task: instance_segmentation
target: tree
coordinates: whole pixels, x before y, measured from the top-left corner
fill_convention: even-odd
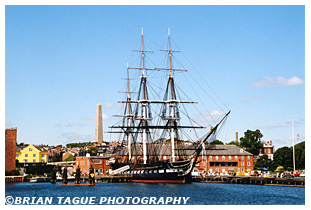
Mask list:
[[[240,147],[240,143],[235,141],[232,141],[227,144],[229,145],[234,145],[238,147]]]
[[[284,166],[282,167],[286,170],[294,168],[293,167],[293,152],[290,148],[285,146],[280,148],[275,151],[274,156],[273,164],[275,168],[279,166]]]
[[[65,160],[66,161],[75,161],[76,159],[73,155],[69,155]]]
[[[212,145],[223,145],[225,144],[221,141],[216,139],[217,140],[215,140],[209,143]]]
[[[86,152],[90,153],[91,156],[96,156],[97,152],[97,147],[88,147],[88,151]]]
[[[263,137],[263,134],[261,134],[260,130],[257,129],[256,131],[246,130],[248,131],[244,132],[244,137],[241,137],[240,140],[240,146],[245,148],[246,151],[251,153],[254,155],[258,155],[259,151],[257,150],[263,146],[261,142],[261,138]]]
[[[302,142],[301,142],[295,145],[295,168],[298,169],[305,169],[305,141],[304,141]],[[292,150],[292,147],[291,148]]]
[[[256,160],[255,161],[254,167],[258,169],[262,168],[266,168],[271,169],[272,165],[272,159],[271,161],[268,157],[268,155],[263,155],[261,156],[260,157],[260,158]]]

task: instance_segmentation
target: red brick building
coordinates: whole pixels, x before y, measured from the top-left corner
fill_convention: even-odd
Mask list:
[[[197,171],[201,173],[219,173],[223,174],[238,173],[238,172],[243,173],[250,173],[253,169],[253,156],[252,154],[241,149],[234,145],[214,145],[214,148],[207,150],[203,150],[201,154],[198,159],[199,163],[196,164],[194,171]]]
[[[263,142],[263,147],[259,149],[259,156],[266,155],[267,155],[270,160],[273,160],[274,148],[273,144],[272,146],[272,141],[266,141],[268,142]]]
[[[109,166],[109,162],[108,164],[109,157],[97,156],[79,156],[77,157],[76,158],[76,169],[79,165],[82,175],[88,175],[89,173],[89,169],[91,166],[92,165],[97,175],[107,175],[110,167]]]
[[[5,171],[9,171],[17,169],[16,168],[16,152],[17,134],[17,128],[12,128],[10,129],[5,129]]]
[[[253,155],[245,150],[241,149],[234,145],[213,145],[207,150],[203,150],[198,158],[198,162],[194,168],[194,172],[198,174],[211,173],[227,174],[240,172],[241,173],[250,173],[253,169]],[[154,150],[159,152],[162,156],[158,157],[161,161],[165,160],[169,160],[171,157],[171,148],[170,144],[165,144],[161,146],[160,145],[153,145]],[[136,162],[143,159],[142,150],[140,144],[135,146],[137,147],[133,148],[132,157]],[[190,157],[194,151],[194,147],[191,145],[178,145],[181,149],[181,147],[191,149],[189,150],[184,150],[180,156],[185,159]],[[121,162],[126,161],[128,157],[127,155],[128,153],[126,149],[120,151],[115,153],[115,157]],[[155,156],[151,156],[148,158],[155,158]],[[149,147],[146,148],[150,149]]]

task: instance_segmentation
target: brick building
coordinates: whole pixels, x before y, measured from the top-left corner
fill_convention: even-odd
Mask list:
[[[196,164],[194,171],[197,171],[201,173],[220,173],[225,174],[236,173],[240,172],[241,173],[250,173],[253,169],[253,156],[252,154],[241,149],[234,145],[213,145],[212,149],[207,150],[203,150],[201,154],[198,159],[199,163]]]
[[[272,146],[272,141],[266,141],[268,142],[263,142],[263,147],[259,149],[259,156],[266,155],[267,155],[270,160],[273,160],[274,148],[273,144]]]
[[[88,175],[89,173],[89,169],[91,166],[92,165],[96,173],[96,174],[103,175],[107,175],[110,167],[109,166],[109,162],[108,164],[109,157],[97,156],[80,156],[76,157],[76,169],[79,165],[82,175]]]
[[[241,149],[234,145],[211,145],[208,150],[203,150],[198,158],[198,162],[193,170],[198,174],[211,173],[218,173],[227,174],[240,172],[241,173],[250,173],[253,169],[253,156],[252,154]],[[159,151],[160,154],[163,154],[159,157],[153,156],[149,156],[149,159],[155,158],[159,158],[161,161],[165,160],[169,160],[171,157],[171,144],[158,145],[154,144],[156,145],[152,145],[153,149],[150,149],[147,144],[148,151],[149,150]],[[194,152],[195,146],[182,144],[177,146],[181,152],[179,155],[181,158],[186,159],[190,157]],[[138,144],[133,148],[132,155],[135,162],[140,162],[143,158],[141,146]],[[123,162],[127,160],[127,151],[128,150],[124,149],[119,151],[114,154],[118,161]]]
[[[5,171],[9,171],[17,169],[16,168],[16,152],[17,134],[17,128],[12,128],[10,129],[5,129]]]

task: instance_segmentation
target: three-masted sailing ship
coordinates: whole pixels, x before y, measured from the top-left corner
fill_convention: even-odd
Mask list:
[[[169,31],[168,36],[168,50],[162,50],[167,53],[169,60],[169,68],[149,68],[145,66],[145,54],[153,51],[146,51],[144,47],[144,34],[141,35],[141,49],[135,51],[141,53],[141,67],[127,67],[127,97],[125,101],[121,101],[124,105],[124,114],[116,117],[122,117],[122,123],[118,125],[109,126],[113,129],[118,129],[118,131],[110,131],[115,133],[119,132],[123,133],[122,145],[114,152],[115,162],[111,166],[111,175],[118,175],[127,174],[132,176],[132,181],[136,182],[157,183],[184,183],[191,182],[191,173],[195,165],[202,150],[211,136],[215,134],[217,129],[229,114],[230,111],[226,113],[222,119],[216,124],[207,129],[207,134],[193,144],[185,144],[181,137],[181,129],[206,129],[205,127],[197,124],[184,125],[181,123],[180,106],[182,104],[196,103],[195,102],[180,100],[175,86],[174,73],[178,71],[185,71],[187,70],[173,68],[172,61],[172,54],[180,51],[175,51],[171,49],[171,38]],[[150,99],[148,92],[147,71],[164,71],[168,73],[164,94],[162,99]],[[141,71],[140,81],[136,100],[132,100],[129,82],[130,84],[129,71],[132,69]],[[160,106],[159,113],[155,113],[158,120],[154,120],[151,109],[153,105]],[[159,134],[155,135],[156,131]]]

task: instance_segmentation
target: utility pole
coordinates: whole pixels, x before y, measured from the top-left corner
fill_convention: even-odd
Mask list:
[[[292,131],[293,145],[293,175],[295,172],[295,142],[294,127],[294,121],[292,118]]]

